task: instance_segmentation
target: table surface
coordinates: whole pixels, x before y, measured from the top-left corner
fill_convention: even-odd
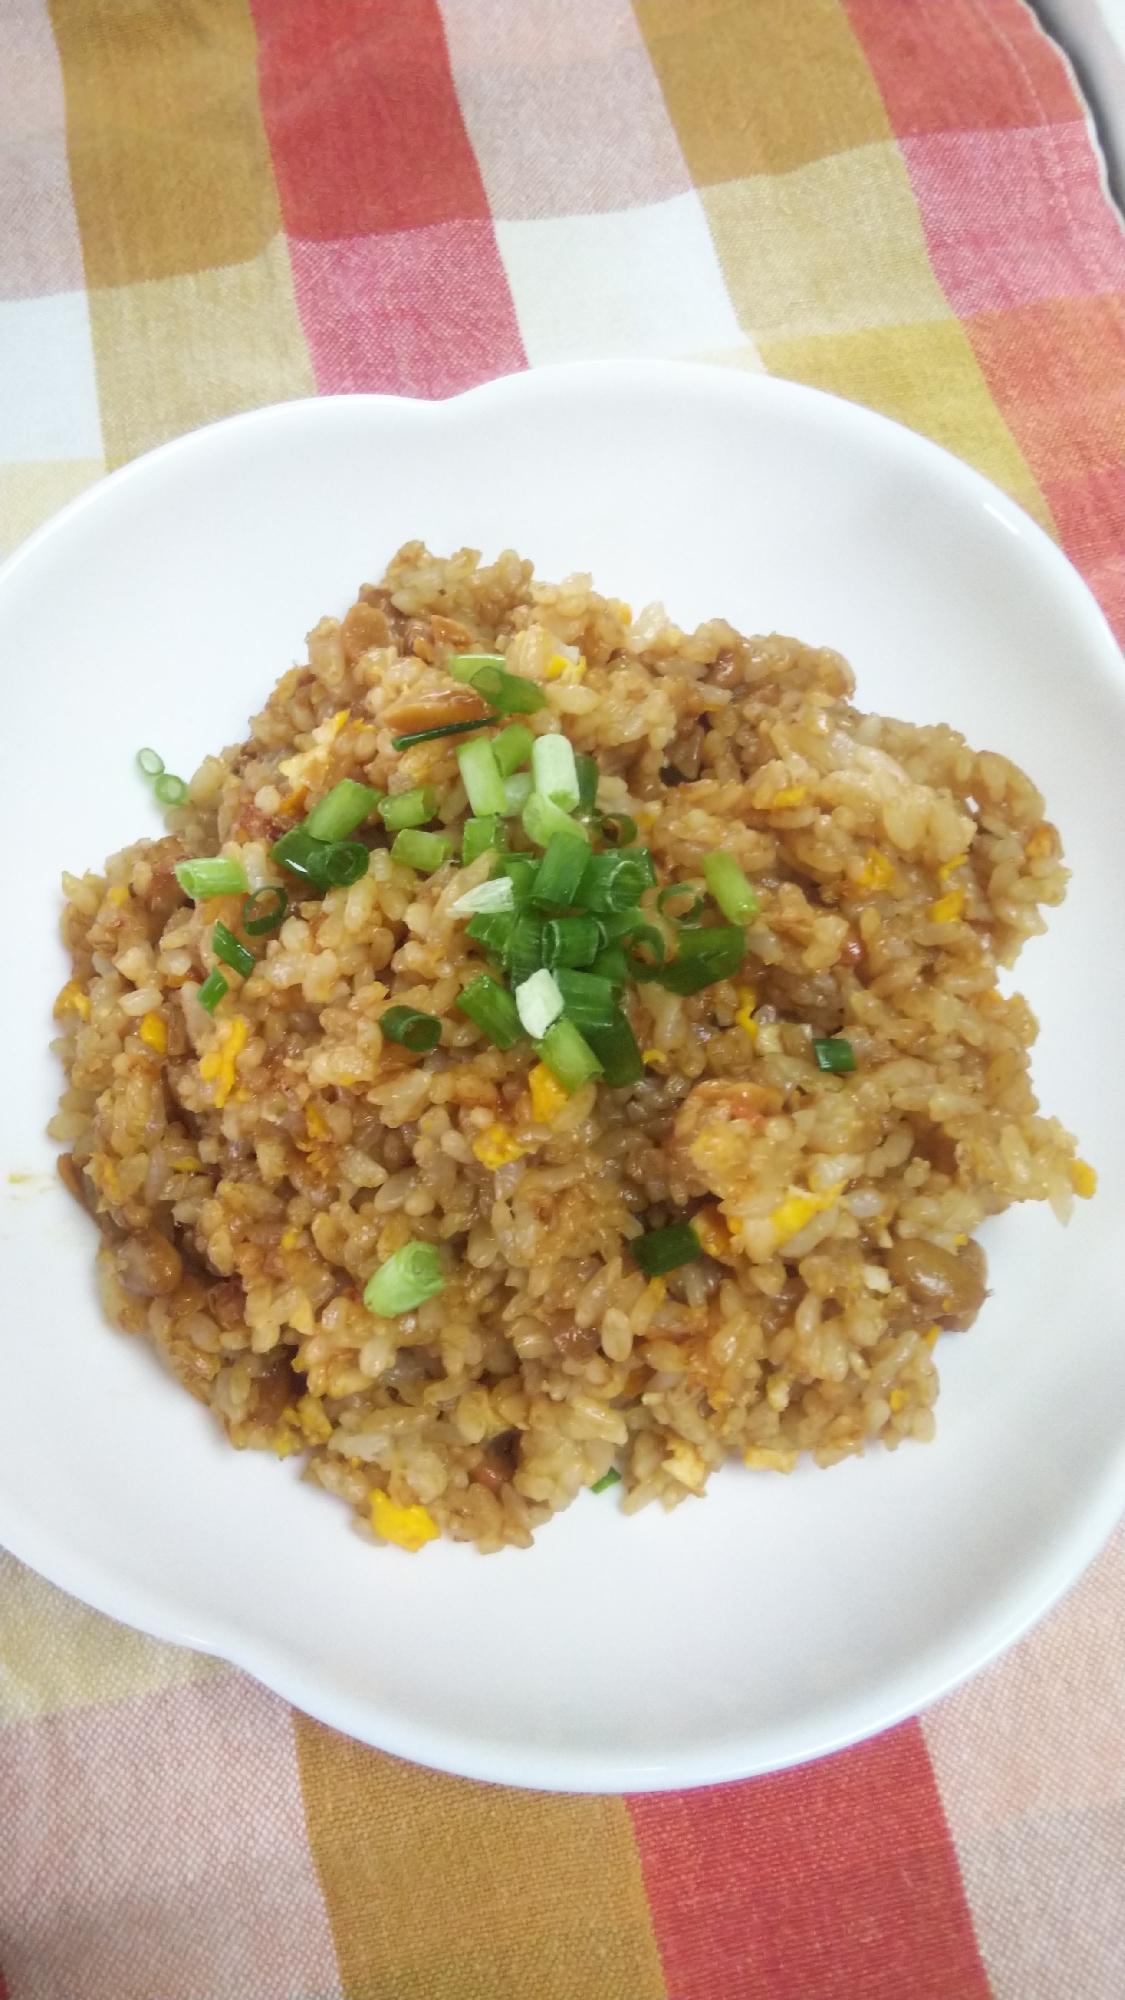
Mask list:
[[[1021,0],[331,0],[0,0],[0,549],[10,549],[71,496],[144,449],[230,412],[311,393],[373,390],[442,397],[500,373],[568,357],[673,354],[800,379],[868,404],[935,438],[994,479],[1055,532],[1121,634],[1125,627],[1125,247],[1075,73]],[[1125,1534],[1119,1533],[1064,1603],[1007,1656],[920,1719],[815,1766],[712,1791],[627,1799],[555,1797],[474,1785],[401,1764],[311,1723],[235,1670],[116,1627],[0,1555],[0,2000],[40,2000],[917,2000],[1119,2000],[1125,1989]],[[1095,99],[1125,104],[1111,65],[1117,0],[1043,0]]]

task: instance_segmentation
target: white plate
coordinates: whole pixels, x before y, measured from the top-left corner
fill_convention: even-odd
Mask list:
[[[1125,1276],[1115,1231],[1122,1193],[1125,817],[1125,671],[1093,599],[1052,543],[1002,494],[931,444],[859,408],[777,381],[673,364],[607,364],[535,371],[439,405],[363,397],[296,403],[234,419],[166,446],[93,489],[34,537],[0,575],[0,645],[8,712],[2,818],[9,916],[1,1001],[5,1071],[0,1190],[4,1309],[0,1338],[0,1540],[63,1588],[149,1633],[227,1656],[316,1717],[400,1755],[476,1777],[562,1789],[655,1789],[725,1780],[817,1756],[884,1727],[931,1701],[1010,1642],[1079,1574],[1125,1505]],[[996,1292],[971,1335],[943,1339],[937,1443],[782,1479],[729,1468],[702,1503],[625,1520],[611,1496],[584,1496],[524,1552],[487,1559],[445,1543],[412,1558],[351,1536],[343,1509],[270,1457],[234,1453],[146,1348],[103,1325],[93,1299],[93,1229],[56,1182],[44,1129],[59,1085],[48,1014],[67,969],[55,935],[59,870],[89,866],[159,823],[131,760],[149,742],[185,774],[206,751],[235,740],[320,613],[342,611],[403,540],[419,535],[435,549],[518,547],[551,579],[582,567],[637,606],[658,595],[685,627],[709,614],[839,647],[856,666],[862,707],[958,725],[976,744],[1004,749],[1041,781],[1076,875],[1068,901],[1018,968],[1043,1027],[1034,1067],[1044,1104],[1078,1132],[1103,1189],[1064,1232],[1043,1208],[1012,1212],[985,1232]]]

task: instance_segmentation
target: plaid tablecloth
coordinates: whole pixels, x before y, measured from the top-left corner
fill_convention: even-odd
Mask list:
[[[503,371],[571,356],[682,355],[802,379],[871,405],[936,438],[999,482],[1057,535],[1120,631],[1125,627],[1125,250],[1072,74],[1018,0],[256,0],[0,0],[0,544],[9,548],[79,489],[150,445],[232,411],[317,391],[379,390],[442,397]],[[474,1785],[400,1764],[312,1724],[236,1671],[115,1627],[0,1555],[0,1986],[14,2000],[900,2000],[1112,2000],[1125,1995],[1125,1536],[1119,1534],[1066,1603],[1014,1652],[919,1721],[802,1771],[703,1792],[622,1800],[540,1796]]]

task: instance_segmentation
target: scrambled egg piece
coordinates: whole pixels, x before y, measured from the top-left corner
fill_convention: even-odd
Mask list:
[[[521,1158],[525,1149],[517,1144],[509,1129],[501,1123],[494,1123],[473,1142],[472,1150],[479,1161],[490,1171],[494,1171]]]
[[[234,1088],[235,1078],[235,1062],[248,1041],[249,1028],[245,1017],[237,1014],[221,1025],[219,1046],[207,1052],[200,1060],[199,1071],[203,1081],[216,1081],[214,1101],[217,1110],[224,1107]]]
[[[528,1080],[535,1122],[542,1124],[550,1123],[569,1101],[568,1094],[545,1064],[539,1063],[530,1071]]]
[[[370,1505],[372,1528],[381,1538],[414,1553],[421,1549],[426,1543],[439,1537],[440,1530],[427,1509],[419,1505],[401,1507],[394,1504],[385,1492],[377,1489],[370,1494]]]
[[[927,914],[932,922],[941,924],[954,922],[958,920],[963,910],[965,895],[963,890],[957,888],[930,905]]]
[[[159,1013],[152,1011],[145,1014],[140,1024],[138,1032],[141,1040],[157,1053],[163,1055],[167,1047],[167,1031],[165,1022]]]

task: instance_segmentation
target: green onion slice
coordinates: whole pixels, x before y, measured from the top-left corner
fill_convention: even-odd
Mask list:
[[[657,898],[657,908],[660,914],[668,916],[669,920],[690,929],[698,925],[705,907],[704,897],[692,883],[676,883],[662,889]],[[690,899],[688,908],[682,911],[672,908],[673,904],[686,897]]]
[[[322,892],[330,885],[327,870],[328,843],[317,840],[308,834],[306,827],[303,823],[289,830],[270,848],[271,858],[304,881]]]
[[[221,921],[216,921],[212,929],[212,947],[217,957],[246,978],[254,971],[256,962],[252,954]]]
[[[513,926],[513,916],[504,911],[495,913],[481,912],[472,917],[466,925],[466,935],[483,945],[489,953],[502,957],[506,949]]]
[[[622,1480],[622,1473],[615,1468],[611,1468],[602,1477],[592,1484],[589,1490],[594,1494],[600,1494]]]
[[[497,814],[482,818],[471,817],[465,821],[462,832],[462,865],[467,867],[483,852],[491,848],[501,849],[507,843],[507,829]]]
[[[382,798],[380,793],[351,779],[343,779],[318,804],[303,822],[303,830],[314,838],[328,842],[342,841],[374,813]]]
[[[160,776],[165,770],[164,761],[154,749],[146,747],[138,751],[136,759],[137,766],[144,775],[151,780]]]
[[[566,911],[573,903],[589,857],[589,846],[585,839],[566,832],[557,832],[551,837],[531,890],[531,899],[534,903]]]
[[[173,872],[180,886],[192,900],[203,901],[221,895],[247,893],[249,886],[242,862],[223,856],[187,860],[175,865]]]
[[[612,943],[622,940],[646,925],[647,920],[644,912],[638,905],[626,910],[601,913],[597,919],[606,943]]]
[[[156,779],[154,785],[154,794],[159,803],[170,808],[185,804],[188,798],[188,787],[184,779],[164,771]]]
[[[575,754],[569,739],[560,732],[537,736],[532,751],[532,769],[535,791],[564,812],[570,813],[579,805],[580,794]]]
[[[490,739],[478,735],[457,746],[457,757],[461,775],[474,816],[483,816],[505,813],[508,807],[503,778],[497,766]]]
[[[544,921],[530,911],[521,911],[513,925],[506,948],[506,959],[514,983],[518,984],[544,965]]]
[[[597,791],[600,777],[600,768],[596,757],[587,753],[577,753],[575,758],[579,790],[578,811],[586,816],[596,812]]]
[[[700,1258],[703,1253],[699,1238],[690,1223],[678,1222],[665,1228],[647,1233],[630,1241],[628,1248],[640,1270],[648,1279],[660,1277]]]
[[[533,681],[507,671],[502,666],[487,661],[471,679],[473,688],[500,713],[534,713],[546,706],[547,698],[542,689]]]
[[[713,852],[703,858],[702,867],[709,888],[724,915],[732,923],[743,925],[750,923],[757,917],[760,908],[756,894],[743,871],[729,853]]]
[[[521,771],[504,778],[503,782],[506,802],[506,817],[514,817],[522,813],[527,804],[532,792],[532,779],[530,771]]]
[[[735,925],[682,931],[678,938],[678,957],[672,964],[663,966],[655,975],[658,982],[668,990],[681,995],[691,995],[718,981],[731,977],[742,963],[746,947],[745,932]]]
[[[560,986],[549,969],[541,966],[515,988],[515,1001],[520,1020],[526,1033],[535,1041],[542,1039],[549,1027],[563,1013],[564,1001]]]
[[[451,655],[446,663],[446,668],[453,679],[463,683],[473,683],[480,672],[488,666],[504,668],[506,664],[504,654],[473,653],[471,654]]]
[[[813,1039],[812,1047],[818,1068],[822,1071],[832,1073],[847,1073],[855,1071],[857,1065],[854,1050],[850,1041],[842,1037]]]
[[[516,901],[512,880],[507,876],[498,876],[477,885],[455,900],[450,907],[450,914],[468,916],[478,913],[492,913],[512,910]]]
[[[228,981],[217,968],[213,968],[198,990],[197,997],[199,1002],[209,1014],[213,1014],[219,1002],[230,990]]]
[[[598,975],[607,979],[616,988],[624,987],[629,977],[629,969],[623,948],[617,945],[611,945],[598,954],[592,963],[591,970]]]
[[[539,1057],[568,1093],[573,1094],[592,1078],[601,1074],[602,1066],[593,1049],[573,1023],[564,1018],[556,1021],[536,1046]]]
[[[616,1011],[607,1026],[585,1026],[582,1031],[602,1065],[605,1083],[613,1088],[621,1088],[640,1082],[645,1074],[643,1057],[630,1023],[622,1013]]]
[[[401,1005],[395,1005],[386,1010],[378,1022],[384,1035],[394,1042],[417,1054],[426,1053],[436,1047],[441,1037],[441,1021],[433,1015]]]
[[[328,883],[336,887],[350,886],[367,874],[370,863],[369,850],[359,842],[341,841],[329,844],[324,859],[324,867]],[[448,849],[452,843],[446,843]]]
[[[450,837],[408,828],[398,833],[390,851],[392,861],[408,866],[422,873],[434,873],[452,855],[453,843]]]
[[[412,1241],[393,1254],[372,1276],[364,1289],[364,1303],[369,1312],[378,1317],[394,1317],[412,1310],[444,1290],[446,1281],[441,1272],[439,1253],[432,1244]]]
[[[504,778],[510,777],[524,765],[530,756],[535,740],[534,734],[526,725],[515,723],[505,728],[491,742],[498,770]]]
[[[602,837],[610,842],[613,847],[620,848],[628,845],[636,840],[638,830],[635,820],[626,813],[608,813],[601,816],[600,829]]]
[[[524,1033],[515,1002],[508,990],[487,974],[481,974],[465,987],[454,1003],[502,1052],[512,1048]]]
[[[589,836],[584,826],[539,792],[533,790],[528,798],[522,814],[522,827],[535,845],[544,849],[549,845],[553,834],[564,833],[588,843]],[[507,784],[513,784],[517,780],[509,779]]]
[[[548,920],[544,926],[542,944],[545,962],[552,968],[590,966],[602,944],[602,927],[595,917],[583,915]]]
[[[242,927],[247,935],[256,937],[270,934],[279,928],[284,919],[288,904],[288,893],[282,886],[267,885],[253,893],[243,905]],[[263,898],[276,898],[275,906],[266,909],[265,914],[253,914],[257,905],[261,904]]]
[[[423,825],[435,816],[438,804],[438,796],[433,787],[414,787],[413,789],[386,797],[379,805],[378,809],[386,827],[392,832]]]
[[[555,984],[562,997],[564,1015],[585,1033],[588,1029],[609,1028],[616,1012],[614,990],[609,980],[590,972],[560,967],[555,974]]]
[[[591,855],[576,894],[576,902],[584,909],[599,915],[625,911],[635,906],[648,885],[647,874],[637,856],[644,850],[630,849]]]
[[[512,882],[517,906],[528,902],[538,866],[536,858],[526,854],[500,854],[495,874],[506,875]]]
[[[499,719],[498,713],[492,712],[470,720],[463,720],[397,736],[392,739],[392,747],[400,753],[416,745],[449,737],[464,735],[471,731],[488,726]]]
[[[643,925],[633,930],[625,942],[625,956],[629,976],[638,983],[650,983],[661,978],[664,967],[665,942],[663,933],[654,926]]]

